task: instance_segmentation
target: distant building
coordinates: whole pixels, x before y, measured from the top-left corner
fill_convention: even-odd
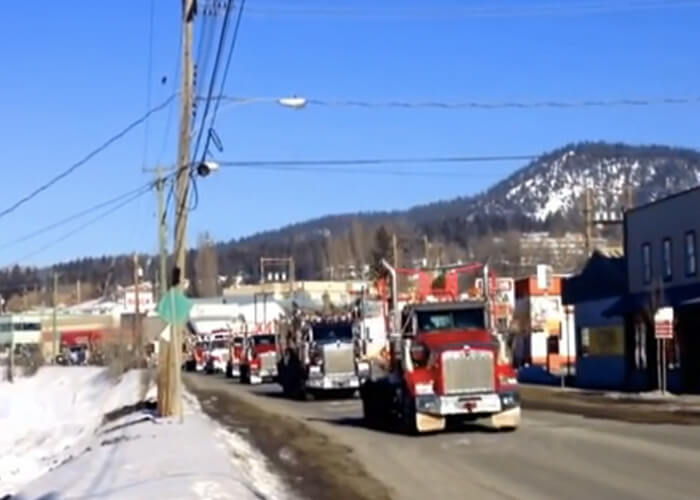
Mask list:
[[[547,232],[535,232],[531,233],[525,233],[519,238],[520,254],[520,266],[533,266],[546,261],[556,269],[570,270],[575,268],[577,264],[586,259],[586,244],[585,235],[580,233],[567,233],[562,236],[553,236]],[[609,247],[608,239],[598,237],[591,240],[591,248],[598,248],[605,249]]]
[[[537,274],[515,279],[515,310],[512,328],[515,335],[513,345],[514,364],[518,367],[529,366],[537,366],[554,375],[572,374],[576,353],[576,342],[574,336],[573,319],[566,315],[562,304],[561,291],[564,276],[553,274],[549,266],[539,265]]]
[[[657,357],[660,353],[654,330],[653,314],[658,307],[672,307],[674,312],[674,337],[664,342],[669,389],[680,392],[700,393],[700,272],[698,268],[698,236],[700,232],[700,220],[697,216],[697,209],[700,205],[700,186],[627,211],[624,218],[625,240],[625,253],[627,260],[627,295],[618,301],[608,310],[607,315],[624,317],[626,350],[626,367],[628,378],[637,382],[637,390],[658,389],[659,375]]]
[[[606,316],[605,311],[627,293],[626,261],[621,252],[605,252],[596,250],[578,274],[564,280],[563,284],[562,297],[565,306],[572,309],[576,328],[575,339],[577,357],[575,374],[577,387],[598,389],[621,390],[630,387],[625,363],[631,348],[625,344],[624,323],[623,318]]]

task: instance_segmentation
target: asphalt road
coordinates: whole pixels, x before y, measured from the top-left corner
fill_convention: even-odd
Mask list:
[[[409,437],[366,429],[362,424],[360,402],[356,400],[290,401],[282,398],[277,385],[243,386],[219,376],[189,375],[188,386],[195,390],[212,390],[254,405],[262,410],[298,420],[350,450],[350,454],[370,474],[386,485],[394,499],[572,499],[696,499],[700,497],[700,433],[698,427],[688,426],[636,424],[539,411],[525,411],[521,427],[513,433],[499,433],[477,426],[427,436]]]

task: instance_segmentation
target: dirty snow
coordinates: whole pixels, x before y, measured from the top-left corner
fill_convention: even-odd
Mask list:
[[[13,499],[28,500],[38,498],[57,500],[72,498],[130,499],[136,498],[201,499],[217,500],[266,498],[271,500],[289,498],[283,483],[268,467],[264,457],[239,436],[225,431],[202,413],[193,396],[185,395],[183,421],[156,418],[146,410],[134,408],[120,417],[102,425],[103,414],[132,405],[144,399],[144,386],[141,372],[129,372],[116,383],[99,368],[52,367],[43,369],[35,376],[14,384],[0,383],[0,450],[0,496],[14,493]],[[152,387],[145,398],[154,396]]]

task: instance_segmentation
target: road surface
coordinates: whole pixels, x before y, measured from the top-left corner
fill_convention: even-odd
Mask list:
[[[362,424],[359,400],[289,401],[281,397],[277,385],[243,386],[219,376],[187,375],[188,388],[201,398],[208,394],[248,403],[264,411],[305,423],[309,429],[327,435],[331,443],[337,443],[372,476],[386,485],[388,495],[396,499],[456,499],[467,498],[490,499],[697,499],[700,491],[700,434],[698,427],[688,426],[634,424],[540,411],[525,412],[521,428],[514,433],[498,433],[477,426],[430,436],[409,437],[366,429]],[[331,446],[323,446],[316,450],[312,460],[338,462],[338,456],[320,459]]]

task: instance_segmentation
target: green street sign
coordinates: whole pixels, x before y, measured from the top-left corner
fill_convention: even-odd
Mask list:
[[[191,301],[184,295],[180,289],[176,288],[171,288],[162,298],[158,304],[157,311],[159,317],[169,324],[174,325],[180,325],[186,323],[192,306]]]

